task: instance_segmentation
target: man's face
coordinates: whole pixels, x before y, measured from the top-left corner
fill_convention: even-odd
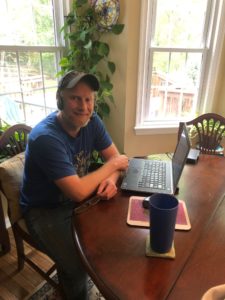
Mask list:
[[[62,113],[64,118],[67,122],[67,124],[74,128],[80,128],[86,125],[90,119],[92,115],[94,108],[94,93],[92,89],[87,85],[83,82],[79,82],[74,88],[64,90],[62,94],[63,102],[63,108]]]

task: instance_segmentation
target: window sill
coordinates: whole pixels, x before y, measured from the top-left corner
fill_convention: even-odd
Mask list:
[[[148,125],[143,124],[137,125],[134,127],[135,133],[137,135],[149,135],[168,134],[177,134],[179,125],[177,124],[179,123],[167,124],[163,124],[156,123],[152,124],[146,124]]]

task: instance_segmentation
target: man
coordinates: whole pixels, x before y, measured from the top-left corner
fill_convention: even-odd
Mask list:
[[[30,134],[25,156],[25,165],[23,183],[21,190],[21,198],[20,202],[29,231],[41,249],[47,253],[56,263],[59,278],[66,299],[87,299],[86,274],[81,263],[74,243],[72,229],[72,213],[74,208],[78,203],[96,193],[103,199],[110,199],[117,193],[116,183],[121,170],[126,170],[128,166],[128,158],[124,155],[120,155],[100,119],[94,111],[95,91],[99,90],[99,83],[96,77],[92,75],[71,71],[60,80],[56,96],[59,111],[52,113],[34,127]],[[88,173],[91,154],[94,149],[100,152],[105,161],[104,165],[96,171]]]

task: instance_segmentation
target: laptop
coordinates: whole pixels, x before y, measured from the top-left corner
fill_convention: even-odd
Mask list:
[[[121,189],[125,191],[131,191],[151,194],[155,193],[174,194],[176,193],[177,186],[185,164],[190,148],[190,143],[186,126],[184,125],[182,133],[178,142],[174,153],[172,159],[166,160],[153,160],[134,158],[129,161],[129,166],[124,177],[121,185]]]

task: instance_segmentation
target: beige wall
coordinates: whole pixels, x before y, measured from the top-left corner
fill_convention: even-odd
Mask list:
[[[139,39],[139,24],[140,18],[141,0],[120,0],[120,13],[119,22],[126,24],[123,33],[117,36],[110,36],[109,40],[111,49],[111,54],[112,60],[116,63],[117,69],[112,79],[114,86],[115,107],[112,108],[109,120],[105,121],[108,129],[120,151],[125,153],[129,156],[152,154],[152,153],[169,152],[173,151],[176,143],[176,134],[161,135],[137,136],[134,131],[135,121],[136,100],[137,90],[138,57]],[[225,116],[225,43],[224,43],[222,59],[220,65],[220,71],[217,77],[216,95],[213,107],[213,111],[221,114]]]
[[[225,116],[225,36],[224,39],[222,53],[220,63],[219,73],[217,77],[217,84],[215,101],[214,106],[215,111],[224,116]]]

